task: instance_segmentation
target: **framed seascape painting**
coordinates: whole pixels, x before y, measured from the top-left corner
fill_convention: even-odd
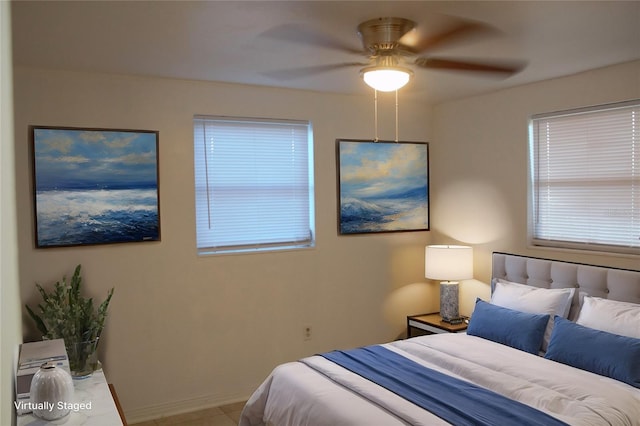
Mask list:
[[[150,241],[160,241],[159,183],[158,164],[158,132],[143,130],[121,130],[57,127],[31,126],[32,157],[35,216],[35,245],[40,248]]]
[[[338,168],[339,234],[351,234],[429,230],[429,189],[428,144],[413,142],[377,142],[354,140],[337,140],[336,145]]]

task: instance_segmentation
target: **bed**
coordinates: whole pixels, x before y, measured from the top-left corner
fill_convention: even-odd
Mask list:
[[[640,272],[502,253],[492,253],[492,296],[490,301],[478,300],[466,334],[436,334],[343,351],[333,351],[277,366],[249,399],[242,412],[239,426],[406,425],[555,425],[640,425]]]

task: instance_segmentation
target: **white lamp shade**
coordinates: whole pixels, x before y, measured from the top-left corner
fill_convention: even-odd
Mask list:
[[[449,245],[428,245],[425,250],[425,277],[429,279],[450,281],[470,279],[473,278],[473,252],[472,247],[467,246]]]
[[[376,90],[386,92],[398,90],[407,84],[410,78],[410,71],[402,68],[385,68],[371,67],[363,70],[362,75],[365,83]]]

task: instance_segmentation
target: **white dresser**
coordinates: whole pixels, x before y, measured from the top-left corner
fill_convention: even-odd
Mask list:
[[[57,420],[51,421],[46,421],[29,414],[17,416],[17,426],[57,425],[74,426],[78,425],[95,426],[123,426],[124,424],[115,401],[105,377],[103,370],[97,370],[89,378],[73,381],[74,385],[74,402],[73,406],[78,409],[72,409],[69,415]]]

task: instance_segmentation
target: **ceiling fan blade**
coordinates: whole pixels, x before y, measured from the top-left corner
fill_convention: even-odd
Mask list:
[[[365,63],[351,62],[349,63],[345,63],[321,65],[287,69],[278,70],[263,72],[261,74],[274,79],[281,80],[297,79],[335,70],[357,66],[365,66],[369,64]]]
[[[499,32],[492,26],[480,22],[461,20],[456,17],[457,22],[446,27],[437,34],[429,35],[422,35],[419,28],[409,32],[399,40],[399,49],[407,51],[414,54],[420,54],[433,49],[475,36],[494,34]]]
[[[361,48],[356,48],[334,37],[309,28],[294,24],[286,24],[274,27],[260,34],[260,35],[279,40],[303,44],[323,47],[348,53],[359,54],[361,55],[365,53]]]
[[[524,68],[527,63],[514,61],[494,61],[480,62],[461,60],[456,60],[440,58],[426,58],[422,57],[415,60],[416,65],[424,68],[460,71],[481,72],[499,74],[506,74],[510,75],[518,72]]]

